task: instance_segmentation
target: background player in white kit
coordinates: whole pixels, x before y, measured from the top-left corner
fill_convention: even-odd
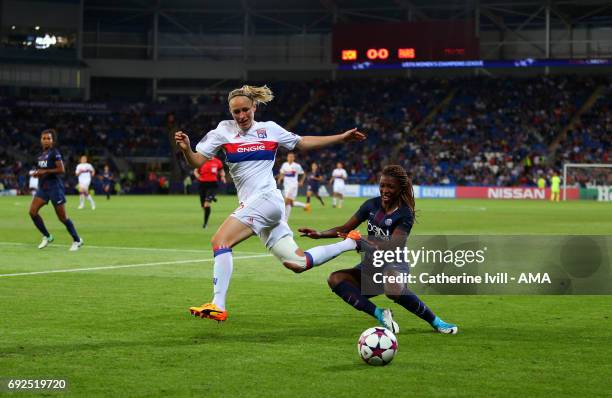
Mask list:
[[[305,178],[305,174],[303,169],[300,164],[295,162],[295,155],[293,152],[289,152],[287,156],[287,161],[283,163],[280,169],[278,179],[278,184],[283,183],[283,193],[285,200],[285,216],[284,220],[287,222],[290,216],[291,210],[293,206],[304,208],[308,212],[310,209],[310,205],[305,203],[294,200],[298,194],[299,187],[303,185]]]
[[[29,171],[29,186],[30,192],[32,196],[35,196],[38,189],[39,181],[38,177],[34,176],[35,170],[35,169]]]
[[[345,189],[345,182],[348,177],[348,175],[341,162],[337,162],[336,169],[333,170],[332,175],[330,179],[330,183],[333,183],[332,187],[333,197],[332,202],[334,207],[342,208],[343,202],[343,197]]]
[[[291,265],[292,269],[303,270],[330,260],[341,253],[356,248],[356,242],[349,238],[338,243],[314,248],[307,251],[301,250],[294,241],[292,232],[284,220],[284,199],[278,189],[272,172],[277,148],[309,150],[350,141],[363,141],[366,135],[354,129],[333,136],[299,136],[289,132],[274,122],[258,122],[254,120],[257,104],[270,102],[274,96],[268,87],[255,87],[246,85],[241,88],[231,91],[228,96],[229,109],[233,119],[220,122],[217,128],[207,133],[196,147],[196,153],[191,150],[189,137],[181,131],[175,133],[175,141],[191,167],[196,168],[212,157],[221,149],[225,152],[227,165],[238,192],[239,206],[221,225],[211,240],[214,254],[214,266],[213,277],[214,289],[213,302],[189,309],[193,315],[220,321],[227,320],[226,295],[233,269],[232,247],[256,234],[270,251],[286,266]]]
[[[84,209],[84,201],[86,197],[91,205],[91,210],[95,210],[95,203],[93,199],[89,193],[89,188],[92,179],[95,174],[95,169],[91,164],[87,162],[87,158],[84,154],[80,159],[80,163],[76,167],[75,173],[78,177],[79,193],[79,205],[78,209]]]

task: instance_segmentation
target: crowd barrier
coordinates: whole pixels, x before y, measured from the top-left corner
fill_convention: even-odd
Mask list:
[[[552,196],[549,188],[541,189],[534,187],[507,187],[485,186],[415,186],[414,187],[415,198],[471,199],[507,199],[530,200],[547,200]],[[345,196],[350,197],[372,197],[380,195],[378,185],[368,185],[346,184]],[[580,188],[567,188],[566,194],[568,200],[586,199],[587,197]],[[598,190],[598,196],[604,197],[612,199],[612,189],[602,190],[600,195]],[[563,191],[561,191],[561,196],[563,199]]]

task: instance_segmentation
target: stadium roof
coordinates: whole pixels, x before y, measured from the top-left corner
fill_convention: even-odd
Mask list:
[[[149,29],[155,12],[159,14],[159,29],[163,32],[220,33],[243,34],[247,25],[250,34],[282,34],[329,33],[334,23],[355,22],[374,22],[387,21],[391,22],[445,19],[464,19],[475,18],[478,9],[480,28],[484,30],[543,28],[545,21],[545,9],[549,5],[552,26],[566,27],[584,25],[608,27],[612,25],[612,3],[608,0],[553,0],[549,1],[467,0],[300,0],[294,1],[260,0],[84,0],[84,26],[86,31],[145,31]]]

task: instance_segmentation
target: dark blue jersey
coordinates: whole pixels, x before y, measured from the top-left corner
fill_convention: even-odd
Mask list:
[[[37,169],[41,170],[44,169],[52,169],[56,168],[56,161],[61,161],[62,157],[59,151],[55,148],[51,148],[41,153],[37,160]],[[51,173],[53,174],[45,174],[39,177],[39,186],[43,189],[58,187],[63,187],[62,179],[59,174]]]
[[[367,221],[368,237],[373,239],[390,240],[395,230],[398,229],[404,231],[409,235],[414,222],[413,211],[405,205],[401,205],[388,215],[382,207],[382,202],[380,197],[375,197],[364,202],[354,216],[361,222]],[[397,242],[402,245],[406,242]]]
[[[319,186],[322,180],[318,179],[322,176],[321,175],[318,171],[316,172],[309,172],[307,175],[307,183],[311,186]]]
[[[103,184],[106,185],[110,185],[112,182],[113,178],[113,174],[110,172],[105,172],[102,174],[103,180]]]

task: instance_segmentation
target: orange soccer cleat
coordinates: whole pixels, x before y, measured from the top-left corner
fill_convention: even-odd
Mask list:
[[[303,208],[305,212],[311,212],[312,210],[311,204],[310,203],[306,203],[304,208]]]
[[[221,309],[213,303],[208,303],[198,307],[190,307],[189,309],[191,314],[202,318],[206,318],[218,321],[225,321],[228,315],[227,311]]]
[[[351,239],[355,241],[357,241],[361,240],[361,235],[359,231],[357,230],[352,230],[347,234],[346,238]]]

